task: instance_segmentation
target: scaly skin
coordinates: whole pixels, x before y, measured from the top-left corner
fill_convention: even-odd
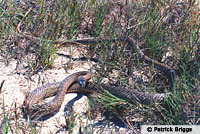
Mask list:
[[[85,75],[85,80],[89,80],[91,78],[91,74],[87,74],[89,73],[85,71],[81,72],[78,72],[71,75],[64,79],[63,81],[54,83],[47,84],[43,86],[32,91],[24,102],[26,109],[32,117],[37,116],[41,117],[42,116],[52,112],[58,109],[61,105],[63,101],[66,92],[74,92],[93,93],[97,93],[97,87],[99,86],[107,90],[112,94],[113,94],[118,97],[125,99],[127,99],[132,102],[136,100],[143,104],[148,102],[151,101],[162,101],[164,97],[168,97],[170,93],[152,94],[145,93],[119,87],[115,87],[108,85],[104,84],[98,85],[93,83],[89,83],[86,87],[80,87],[80,85],[76,84],[71,84],[75,82],[76,82],[79,76],[81,76]],[[171,89],[173,88],[174,84],[174,78],[175,70],[170,67],[166,65],[152,59],[145,55],[136,43],[132,38],[128,37],[124,41],[128,43],[131,47],[133,52],[138,52],[141,57],[142,58],[146,61],[151,64],[154,63],[155,68],[159,69],[160,70],[167,76],[170,81],[171,85]],[[101,42],[108,41],[113,42],[111,41],[123,40],[121,39],[108,39],[90,38],[86,38],[84,39],[76,40],[68,42],[62,42],[61,45],[69,45],[69,43],[74,44],[85,44],[89,45],[94,44]],[[46,97],[54,95],[55,94],[56,94],[55,98],[51,101],[47,103],[37,103],[41,100]],[[84,80],[80,82],[84,82]]]
[[[63,101],[67,90],[72,83],[76,82],[79,77],[84,77],[83,79],[87,80],[91,78],[91,74],[89,72],[85,71],[80,71],[82,72],[77,72],[68,76],[61,82],[55,84],[51,84],[43,86],[32,91],[25,101],[26,109],[29,113],[31,117],[40,117],[47,114],[51,113],[59,109]],[[53,94],[56,89],[56,95],[52,101],[45,103],[37,103],[45,97],[46,97],[50,94]]]

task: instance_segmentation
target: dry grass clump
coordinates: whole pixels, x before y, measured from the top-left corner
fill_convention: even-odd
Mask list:
[[[160,104],[154,103],[150,105],[132,104],[126,101],[106,93],[102,96],[96,98],[105,108],[115,112],[121,119],[128,123],[129,126],[133,128],[138,124],[200,124],[200,105],[199,101],[200,95],[200,59],[199,30],[200,26],[199,21],[199,3],[196,1],[170,1],[166,0],[162,1],[138,1],[128,0],[115,2],[108,0],[103,1],[87,0],[52,0],[48,1],[42,0],[33,1],[29,0],[25,1],[13,1],[7,0],[1,2],[0,13],[0,53],[5,59],[5,63],[9,64],[10,58],[14,58],[20,63],[22,59],[28,63],[27,71],[29,75],[34,74],[44,69],[53,67],[57,49],[55,42],[59,40],[67,40],[86,37],[115,38],[125,39],[127,37],[132,37],[148,57],[173,67],[176,71],[175,86],[169,99]],[[113,85],[129,87],[147,92],[169,92],[169,82],[165,76],[151,65],[146,64],[143,60],[141,60],[138,54],[133,52],[125,42],[122,40],[113,43],[107,42],[90,45],[86,47],[88,53],[86,57],[96,58],[100,61],[95,69],[98,75],[96,76],[98,81],[107,78],[109,83]],[[8,123],[0,123],[0,129],[1,129]],[[3,128],[5,133],[7,132],[7,127]]]

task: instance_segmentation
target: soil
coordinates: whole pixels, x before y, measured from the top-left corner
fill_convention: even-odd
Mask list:
[[[9,64],[7,66],[5,63],[4,57],[0,57],[0,76],[1,80],[5,80],[0,96],[0,106],[2,107],[0,110],[0,122],[3,122],[4,117],[7,113],[10,119],[10,129],[9,133],[31,133],[32,129],[31,131],[29,120],[23,117],[22,109],[17,108],[22,106],[24,100],[27,93],[42,85],[46,83],[57,82],[63,80],[67,76],[73,73],[78,71],[89,70],[93,63],[89,63],[85,61],[72,62],[73,65],[71,69],[66,69],[67,64],[68,66],[69,59],[64,56],[58,56],[57,54],[53,68],[42,71],[40,71],[36,74],[34,74],[31,78],[26,75],[26,71],[27,63],[25,60],[18,65],[17,60],[13,59],[9,60]],[[59,110],[46,117],[41,121],[32,121],[33,125],[36,126],[36,130],[33,129],[34,132],[43,134],[48,133],[66,133],[70,131],[73,133],[78,133],[86,131],[86,132],[93,133],[132,133],[132,131],[124,126],[122,127],[117,126],[114,122],[110,122],[105,124],[101,122],[103,122],[106,120],[104,116],[100,116],[94,119],[89,119],[87,115],[90,111],[89,110],[88,98],[84,95],[75,93],[69,93],[71,94],[66,94],[64,102]],[[73,57],[80,57],[80,48],[73,48]],[[58,52],[64,55],[68,55],[68,48],[64,48]],[[74,124],[74,127],[70,127],[70,123]]]

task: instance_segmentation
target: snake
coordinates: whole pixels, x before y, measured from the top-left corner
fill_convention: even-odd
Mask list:
[[[23,104],[26,111],[27,111],[31,118],[40,117],[44,116],[57,110],[58,110],[63,102],[65,94],[68,93],[72,92],[93,93],[99,93],[99,88],[101,88],[106,90],[112,94],[118,97],[129,101],[132,102],[132,103],[136,101],[143,104],[148,104],[148,103],[153,101],[153,102],[157,101],[159,102],[164,100],[164,98],[168,98],[171,94],[171,92],[163,93],[144,93],[146,92],[135,91],[132,89],[120,87],[112,86],[108,84],[100,84],[87,81],[91,79],[92,75],[90,72],[86,71],[81,71],[72,74],[66,77],[63,81],[51,83],[46,84],[32,91],[25,99]],[[175,70],[167,65],[164,64],[154,60],[145,55],[142,51],[139,46],[133,38],[129,37],[123,40],[130,45],[132,49],[132,52],[135,53],[135,52],[139,53],[140,57],[150,64],[154,64],[154,67],[161,71],[166,75],[170,82],[170,86],[172,90],[174,86],[174,80]],[[110,42],[118,40],[122,40],[120,39],[110,39],[90,38],[84,38],[86,39],[82,39],[64,42],[58,42],[56,43],[61,43],[62,45],[71,43],[74,44],[96,44],[102,42],[108,41]],[[55,97],[50,101],[45,103],[40,101],[47,97],[52,96],[55,95]]]
[[[85,86],[85,80],[90,79],[91,77],[90,73],[86,71],[80,71],[68,76],[62,81],[58,83],[48,84],[42,86],[34,90],[28,95],[24,101],[24,107],[25,109],[32,118],[39,117],[46,115],[55,111],[60,107],[64,99],[64,97],[66,93],[66,91],[72,83],[78,81],[82,88],[83,87]],[[45,103],[37,103],[46,97],[51,96],[53,90],[51,89],[57,89],[56,91],[57,93],[54,98],[50,101]]]

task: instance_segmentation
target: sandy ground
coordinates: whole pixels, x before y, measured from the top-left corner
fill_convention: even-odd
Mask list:
[[[2,107],[0,110],[0,122],[4,121],[3,120],[3,106],[4,106],[6,113],[11,113],[11,119],[10,123],[11,129],[15,133],[26,133],[24,132],[30,133],[29,124],[27,120],[23,118],[21,110],[17,110],[18,119],[19,118],[17,122],[13,112],[7,112],[14,108],[16,103],[16,107],[20,107],[24,100],[26,92],[29,92],[42,85],[42,84],[61,81],[68,75],[78,71],[89,70],[91,65],[90,63],[78,61],[80,62],[72,64],[74,69],[65,71],[64,66],[70,60],[65,57],[61,56],[57,56],[53,69],[49,69],[39,73],[32,76],[32,81],[25,75],[23,75],[25,71],[25,67],[27,66],[27,62],[22,62],[16,70],[17,60],[10,60],[8,65],[5,65],[3,57],[0,57],[0,76],[2,80],[5,80],[0,96],[0,106]],[[104,129],[106,133],[131,133],[129,129],[122,127],[117,126],[112,122],[108,125],[104,125],[102,130],[102,125],[93,126],[95,124],[99,124],[98,121],[106,119],[104,117],[100,117],[96,120],[90,120],[87,118],[88,108],[89,110],[88,100],[86,96],[79,94],[73,93],[69,93],[71,94],[66,94],[65,99],[60,109],[47,119],[43,121],[39,121],[36,123],[37,133],[45,134],[52,133],[67,133],[66,126],[66,117],[69,118],[68,120],[76,124],[73,129],[73,133],[79,133],[80,129],[83,133],[83,127],[87,127],[87,132],[92,133],[101,133]],[[74,113],[71,115],[77,115],[73,121],[71,117],[65,116],[67,114]],[[80,55],[79,51],[78,49],[76,54],[75,52],[75,57]],[[15,123],[19,122],[19,131],[17,128]],[[66,50],[60,52],[66,54],[68,54]],[[12,131],[8,132],[12,133]]]

